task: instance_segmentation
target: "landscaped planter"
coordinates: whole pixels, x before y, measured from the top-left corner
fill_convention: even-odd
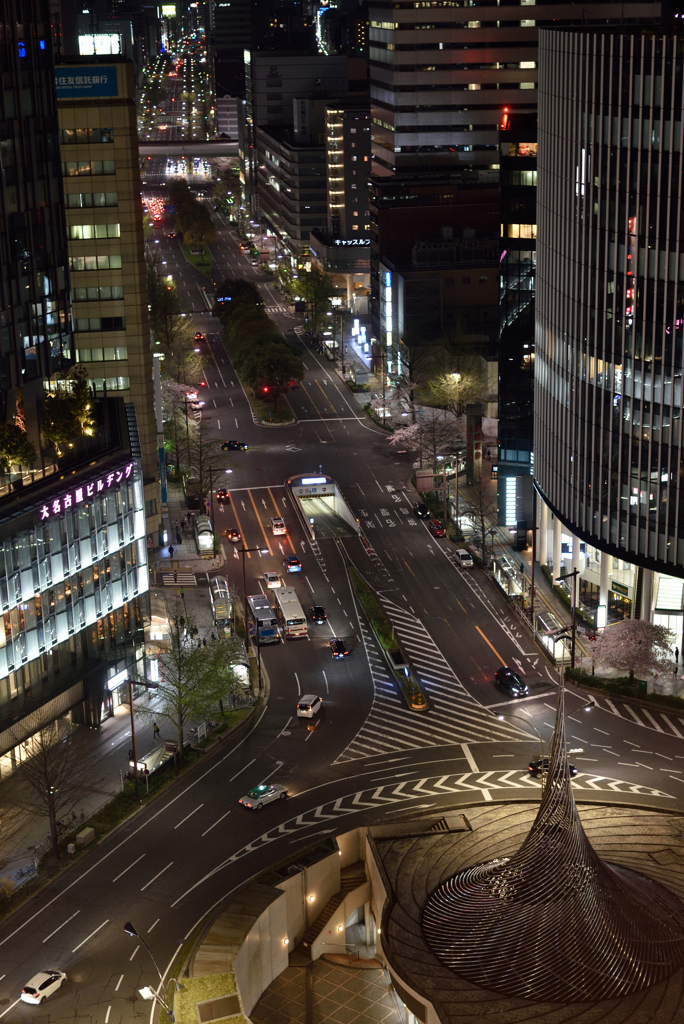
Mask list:
[[[425,695],[412,672],[401,651],[396,647],[385,652],[391,670],[400,688],[403,697],[410,710],[417,711],[429,711],[429,704]]]

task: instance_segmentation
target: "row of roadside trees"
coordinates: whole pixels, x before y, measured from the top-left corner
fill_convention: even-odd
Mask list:
[[[52,852],[58,859],[60,834],[69,823],[78,819],[77,811],[88,800],[89,794],[110,786],[110,780],[102,777],[101,752],[92,749],[92,734],[62,720],[36,731],[27,741],[17,734],[16,743],[25,745],[26,753],[0,812],[0,840],[11,847],[13,836],[19,836],[26,813],[46,819]],[[159,681],[155,693],[154,709],[136,704],[136,718],[149,726],[153,721],[159,723],[168,737],[169,731],[178,744],[178,761],[183,763],[189,726],[208,718],[217,718],[234,706],[237,695],[245,692],[231,665],[242,644],[236,637],[201,638],[193,620],[185,615],[181,607],[177,607],[170,618],[170,641],[159,649]],[[138,745],[138,756],[143,757],[147,752]]]
[[[281,397],[293,383],[303,380],[304,370],[301,358],[293,351],[266,312],[258,289],[252,282],[241,279],[227,278],[217,287],[214,313],[220,320],[224,328],[233,366],[243,382],[253,389],[257,396],[273,404],[276,409]]]

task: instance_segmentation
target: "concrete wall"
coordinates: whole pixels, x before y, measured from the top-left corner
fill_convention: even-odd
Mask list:
[[[294,947],[292,937],[288,931],[287,899],[284,894],[268,907],[260,916],[251,928],[235,958],[233,967],[239,992],[245,1014],[249,1014],[265,989],[288,965],[288,954]]]
[[[366,859],[366,843],[367,827],[362,826],[337,837],[337,843],[341,854],[340,861],[340,867],[341,869]]]
[[[347,951],[344,947],[345,937],[345,923],[354,910],[368,902],[371,897],[371,889],[370,882],[366,881],[348,894],[311,945],[311,959],[315,960],[325,953],[342,953]]]

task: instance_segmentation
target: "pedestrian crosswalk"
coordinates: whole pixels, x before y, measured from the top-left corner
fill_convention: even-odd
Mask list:
[[[650,708],[635,704],[620,701],[618,698],[609,698],[603,695],[591,694],[597,707],[629,722],[634,723],[649,730],[673,737],[684,739],[684,718],[680,717],[676,711],[662,710],[655,704]]]
[[[352,741],[336,759],[337,763],[378,754],[448,744],[527,739],[528,733],[500,719],[472,699],[419,619],[403,607],[381,597],[384,609],[391,621],[398,641],[410,660],[429,699],[430,711],[419,715],[407,709],[392,678],[384,656],[372,632],[364,620],[360,619],[362,637],[374,686],[374,699],[366,721]]]
[[[182,571],[174,571],[162,574],[162,581],[163,585],[168,587],[179,586],[197,586],[197,582],[195,573]]]

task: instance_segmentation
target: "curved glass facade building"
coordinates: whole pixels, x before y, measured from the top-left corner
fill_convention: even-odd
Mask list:
[[[684,324],[684,285],[682,139],[684,67],[682,38],[671,30],[607,29],[540,31],[540,60],[538,202],[538,259],[535,388],[535,478],[548,508],[574,536],[610,555],[673,576],[684,576],[684,496],[682,489],[682,371]]]

